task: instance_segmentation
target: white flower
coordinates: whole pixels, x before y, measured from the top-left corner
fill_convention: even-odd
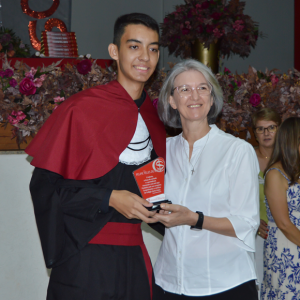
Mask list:
[[[38,50],[35,54],[35,56],[40,56],[41,55],[39,51]]]
[[[40,57],[45,57],[45,55],[44,54],[40,54]]]
[[[87,54],[86,57],[87,58],[89,59],[91,56],[91,54]]]
[[[79,58],[83,58],[85,56],[81,55],[80,54]]]

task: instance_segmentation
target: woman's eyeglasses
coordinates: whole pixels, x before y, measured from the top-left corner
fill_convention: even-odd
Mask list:
[[[180,96],[180,97],[187,98],[191,96],[193,91],[196,90],[199,96],[206,96],[211,94],[212,87],[207,84],[201,84],[195,88],[188,86],[190,85],[185,85],[179,86],[174,88],[173,91],[176,89]]]
[[[259,134],[262,134],[266,131],[264,130],[268,130],[269,131],[267,132],[274,133],[277,131],[277,125],[271,125],[267,127],[264,127],[260,126],[255,128],[255,132]]]

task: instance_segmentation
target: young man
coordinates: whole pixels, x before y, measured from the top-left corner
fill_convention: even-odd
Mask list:
[[[114,43],[108,46],[110,56],[118,63],[118,79],[104,86],[94,87],[74,95],[67,100],[53,113],[25,151],[34,158],[32,163],[35,167],[30,186],[33,203],[46,266],[52,269],[47,295],[47,300],[100,300],[109,299],[150,300],[152,292],[152,272],[151,263],[143,242],[140,226],[141,220],[151,224],[154,213],[144,208],[152,205],[142,198],[131,172],[159,156],[165,158],[165,132],[149,97],[144,90],[144,85],[156,68],[159,56],[159,29],[157,23],[147,15],[136,13],[122,16],[117,19],[114,30]]]

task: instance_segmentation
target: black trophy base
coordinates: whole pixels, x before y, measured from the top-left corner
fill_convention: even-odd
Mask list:
[[[173,203],[169,200],[164,200],[160,201],[154,202],[152,207],[145,207],[150,211],[159,210],[161,209],[160,204],[164,203],[171,204]]]

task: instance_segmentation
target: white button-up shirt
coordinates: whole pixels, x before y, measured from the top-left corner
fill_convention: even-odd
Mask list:
[[[215,125],[211,125],[211,130],[207,135],[194,143],[191,164],[188,159],[189,147],[188,142],[180,135],[167,139],[167,146],[165,188],[166,199],[171,200],[175,204],[179,204],[187,207],[193,211],[202,211],[204,215],[219,218],[227,217],[232,224],[237,237],[229,237],[206,230],[191,230],[188,225],[177,226],[166,229],[162,245],[154,268],[156,283],[168,292],[193,296],[211,295],[225,291],[250,280],[257,278],[254,264],[255,236],[259,223],[259,190],[258,179],[259,167],[256,155],[252,146],[248,143],[218,129]],[[191,172],[194,165],[195,171],[192,176]]]

